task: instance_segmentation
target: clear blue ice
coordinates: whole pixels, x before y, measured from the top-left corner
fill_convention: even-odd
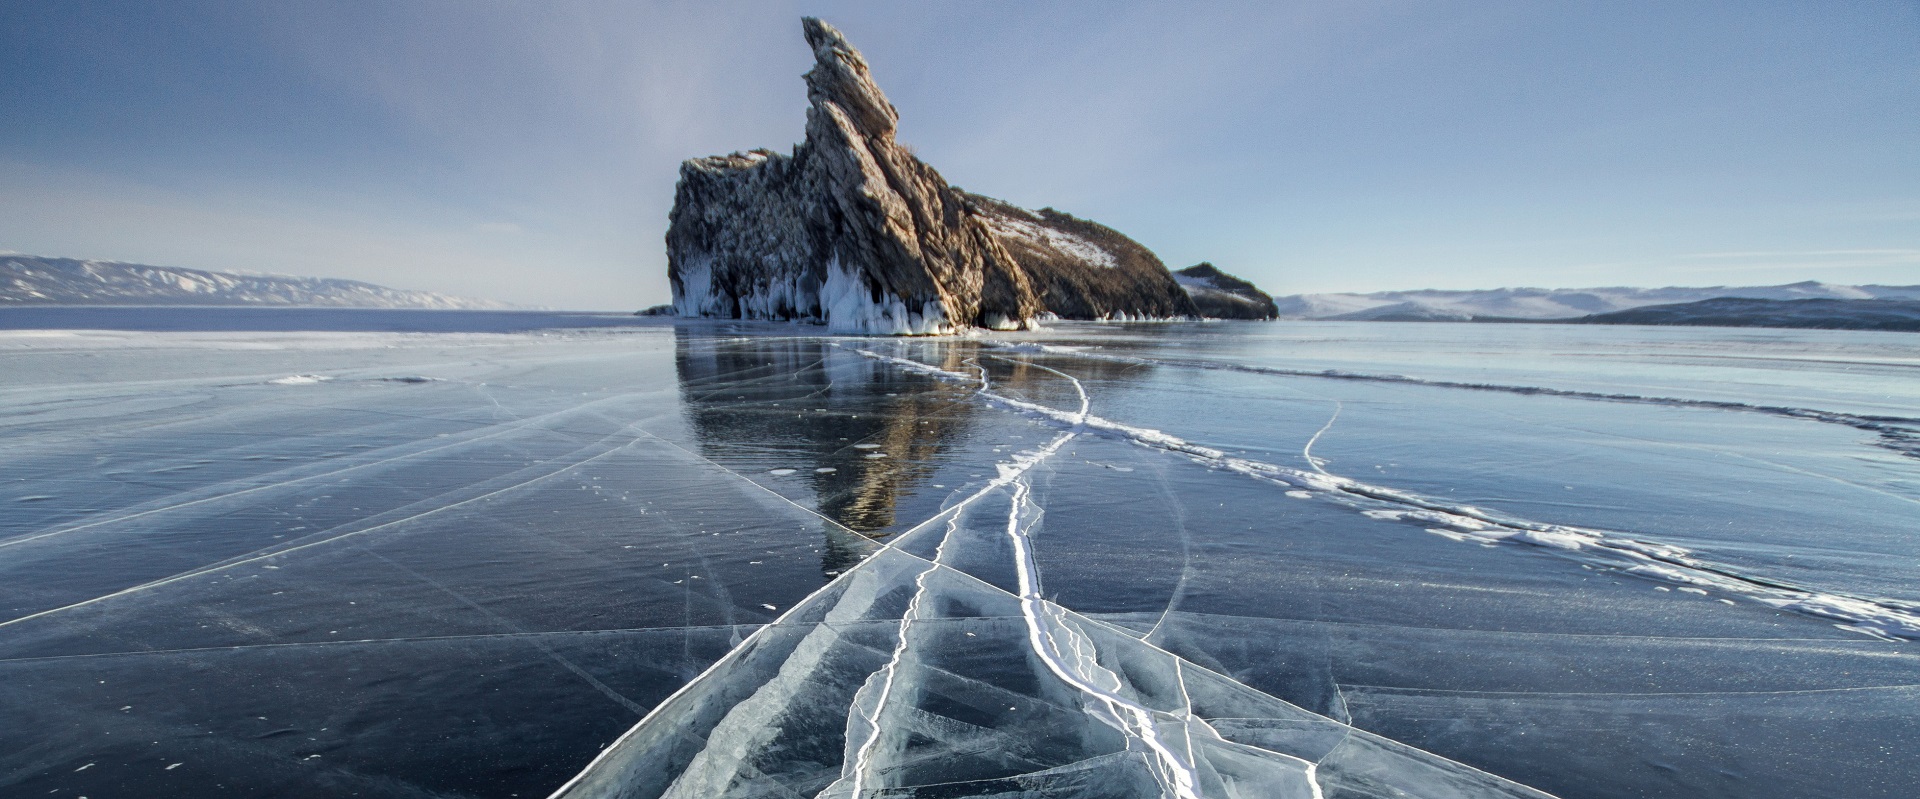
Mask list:
[[[761,797],[1907,797],[1920,773],[1920,357],[1910,334],[1583,326],[1350,323],[1063,324],[1035,333],[909,340],[833,337],[807,326],[664,322],[529,330],[520,324],[428,333],[357,331],[352,318],[311,331],[243,332],[173,321],[144,332],[0,329],[0,796]]]

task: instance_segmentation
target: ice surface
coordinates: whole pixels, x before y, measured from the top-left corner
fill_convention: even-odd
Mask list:
[[[819,336],[820,328],[685,322],[669,327],[527,332],[10,333],[0,337],[0,436],[0,795],[622,796],[1905,797],[1920,774],[1920,653],[1912,636],[1920,462],[1898,447],[1920,389],[1892,341],[1864,334],[1551,330],[1488,325],[1481,340],[1431,341],[1413,324],[1338,342],[1351,325],[1070,325],[1022,336],[881,341]]]

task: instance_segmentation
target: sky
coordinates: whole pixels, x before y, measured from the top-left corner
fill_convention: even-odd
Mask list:
[[[1276,294],[1433,288],[1920,283],[1920,2],[1324,2],[1113,3],[1109,2],[273,2],[0,2],[0,251],[228,270],[335,277],[561,309],[631,309],[668,301],[663,238],[681,160],[762,146],[785,151],[803,136],[807,52],[798,18],[820,15],[860,47],[902,118],[899,137],[955,185],[1031,207],[1049,206],[1110,225],[1150,247],[1174,269],[1207,260]]]

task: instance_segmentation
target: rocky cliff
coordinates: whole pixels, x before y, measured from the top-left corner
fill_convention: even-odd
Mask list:
[[[675,311],[684,316],[824,322],[834,332],[938,335],[972,327],[1025,328],[1045,313],[1078,320],[1197,316],[1194,304],[1153,252],[1109,228],[1049,209],[1036,212],[956,189],[895,139],[898,114],[871,78],[867,62],[836,29],[809,17],[802,24],[816,64],[805,76],[809,101],[805,139],[787,156],[764,149],[684,162],[666,237]]]
[[[1151,319],[1193,316],[1199,313],[1162,262],[1149,249],[1106,226],[1048,208],[1032,211],[983,195],[967,194],[971,207],[1026,274],[1046,312],[1065,319]]]
[[[1223,272],[1209,262],[1203,262],[1197,265],[1180,270],[1173,277],[1187,293],[1202,316],[1207,318],[1268,320],[1278,318],[1278,307],[1272,297],[1261,291],[1252,283]]]

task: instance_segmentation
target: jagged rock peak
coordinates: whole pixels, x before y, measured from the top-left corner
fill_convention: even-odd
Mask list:
[[[891,139],[897,126],[898,113],[872,79],[867,61],[836,28],[816,18],[807,17],[803,19],[803,31],[816,59],[815,66],[804,76],[809,90],[809,101],[816,107],[825,102],[832,102],[846,112],[859,132],[869,137]]]
[[[832,25],[805,17],[802,28],[816,63],[804,76],[809,96],[805,139],[789,157],[763,149],[683,162],[666,240],[675,312],[685,316],[824,322],[832,332],[938,334],[974,327],[1021,329],[1047,313],[1072,319],[1134,319],[1196,316],[1195,304],[1151,251],[1109,228],[1050,209],[1036,212],[959,190],[894,140],[899,114],[874,81],[865,58]]]

